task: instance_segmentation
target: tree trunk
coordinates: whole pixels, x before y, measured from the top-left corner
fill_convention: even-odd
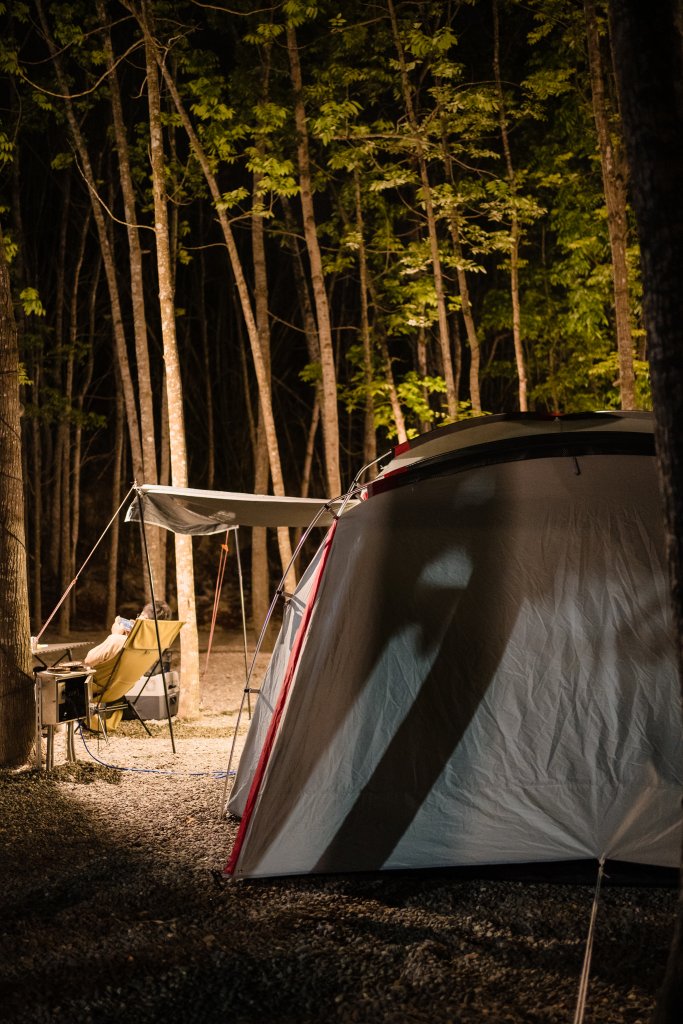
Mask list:
[[[64,105],[69,129],[89,191],[93,213],[98,235],[108,287],[117,356],[120,369],[133,466],[133,475],[140,481],[144,476],[139,420],[127,351],[114,256],[101,203],[97,194],[95,177],[88,150],[70,99],[64,99]],[[60,90],[64,96],[68,96],[68,84],[62,68],[61,59],[49,30],[42,0],[36,0],[36,6],[43,31],[53,62]]]
[[[30,632],[26,551],[24,535],[24,508],[21,469],[21,438],[18,369],[19,357],[10,283],[3,240],[0,236],[0,475],[4,484],[0,490],[0,766],[17,766],[25,763],[29,756],[34,735],[34,693],[31,669]]]
[[[168,227],[168,215],[164,181],[165,168],[157,64],[149,26],[147,0],[143,0],[148,105],[150,129],[150,158],[153,188],[160,313],[169,413],[169,428],[172,484],[177,487],[188,487],[182,382],[177,347],[172,269]],[[178,616],[186,624],[181,632],[181,677],[182,711],[184,718],[197,718],[200,710],[198,637],[196,619],[192,537],[175,533],[175,549]]]
[[[297,154],[304,235],[309,258],[313,296],[316,313],[322,383],[321,406],[322,431],[328,492],[330,497],[341,494],[341,480],[339,458],[339,433],[337,383],[329,305],[325,284],[322,260],[318,239],[313,200],[311,171],[305,108],[303,98],[303,84],[295,29],[289,23],[286,30],[290,72],[294,96],[294,111],[297,136]]]
[[[413,134],[423,196],[432,263],[438,316],[438,333],[446,391],[447,412],[450,419],[456,421],[458,417],[458,397],[456,393],[442,269],[440,257],[437,226],[433,203],[425,150],[415,112],[404,50],[401,42],[398,23],[393,0],[386,0],[391,20],[393,35],[398,57],[403,96],[407,117]]]
[[[215,442],[213,384],[208,333],[208,321],[206,313],[207,301],[205,252],[202,247],[198,256],[199,266],[199,307],[197,311],[201,341],[204,372],[204,398],[206,409],[207,447],[206,487],[211,490],[214,486],[215,476]],[[204,225],[203,211],[201,209],[199,215],[201,228],[199,233],[204,237],[203,225]]]
[[[153,396],[151,379],[144,292],[143,265],[128,142],[113,49],[104,0],[97,0],[98,15],[104,30],[104,53],[110,70],[108,78],[112,111],[112,117],[129,251],[130,291],[136,359],[137,393],[139,406],[142,467],[141,483],[156,484],[158,479],[154,419]],[[150,527],[145,532],[155,581],[159,581],[161,551],[160,528]]]
[[[469,286],[465,269],[463,252],[457,215],[453,212],[449,216],[449,224],[454,254],[456,262],[456,270],[461,301],[461,311],[465,327],[467,340],[470,350],[470,361],[469,380],[470,400],[472,411],[477,414],[481,413],[480,380],[480,346],[470,299]],[[450,157],[447,153],[444,143],[444,150],[447,168],[450,176]]]
[[[63,413],[58,420],[54,445],[54,459],[52,467],[52,492],[49,498],[49,506],[52,510],[53,518],[53,528],[50,532],[47,551],[50,582],[58,587],[61,582],[60,574],[62,529],[63,475],[64,463],[68,450],[68,422]],[[66,305],[66,271],[68,228],[71,220],[71,177],[69,173],[64,190],[57,255],[55,299],[54,344],[54,352],[56,356],[54,367],[54,385],[59,394],[63,393],[62,362],[65,348],[64,313]]]
[[[456,271],[461,302],[461,311],[465,327],[470,353],[469,387],[471,408],[474,413],[481,414],[480,379],[480,365],[481,359],[480,346],[470,299],[469,285],[464,265],[464,259],[458,215],[453,208],[449,213],[448,220],[456,265]],[[442,150],[446,174],[451,186],[455,189],[455,178],[447,139],[444,133],[442,140]],[[461,359],[459,359],[456,374],[456,393],[459,393],[459,381],[461,369]]]
[[[77,420],[74,426],[74,434],[71,469],[72,484],[71,495],[71,519],[72,529],[70,543],[72,572],[75,573],[80,526],[80,506],[82,455],[82,417],[86,394],[91,384],[94,368],[95,325],[96,303],[101,271],[101,255],[97,262],[91,285],[89,299],[88,338],[88,353],[83,377],[76,400]],[[72,614],[76,612],[76,588],[72,589],[71,595],[73,599]]]
[[[41,547],[42,533],[42,520],[41,513],[43,499],[39,411],[42,352],[42,347],[37,345],[31,353],[22,351],[22,341],[25,336],[25,317],[22,313],[17,324],[20,356],[27,360],[32,381],[32,399],[33,413],[28,422],[24,422],[24,441],[23,464],[30,467],[24,479],[24,500],[25,530],[30,539],[30,554],[27,559],[29,570],[29,589],[31,596],[31,609],[34,632],[38,632],[38,627],[42,622],[42,597],[41,593],[42,557]],[[13,154],[12,167],[12,202],[13,228],[16,239],[25,239],[22,212],[21,150],[18,144]],[[15,258],[15,281],[21,290],[28,284],[27,263],[24,246],[20,245]],[[32,499],[32,517],[27,514],[28,497]]]
[[[611,32],[619,83],[620,103],[630,174],[631,190],[641,249],[644,320],[647,332],[656,429],[656,440],[668,538],[668,557],[679,666],[683,673],[683,359],[683,288],[680,275],[683,263],[683,100],[683,18],[679,1],[671,0],[648,6],[637,0],[610,0]],[[655,1024],[678,1024],[683,1018],[683,900],[679,899],[677,922],[665,976],[654,1017]]]
[[[168,68],[157,53],[157,60],[193,150],[203,172],[217,212],[218,219],[227,249],[251,348],[267,441],[274,495],[286,495],[280,457],[278,438],[273,414],[271,390],[266,367],[261,350],[259,338],[247,283],[231,226],[225,211],[219,186],[210,163],[196,134]],[[282,531],[278,531],[278,544],[284,573],[291,559],[292,552]]]
[[[518,378],[519,411],[527,411],[527,377],[521,333],[521,315],[519,273],[519,251],[521,236],[521,228],[516,200],[516,178],[509,143],[500,65],[500,40],[498,10],[498,0],[493,0],[494,53],[493,57],[494,73],[499,104],[499,121],[508,183],[510,190],[511,212],[510,243],[510,286],[512,313],[512,332]]]
[[[40,354],[35,362],[32,375],[33,382],[34,412],[31,424],[31,462],[33,481],[33,527],[32,534],[33,568],[32,591],[33,598],[32,611],[35,631],[42,623],[42,520],[43,498],[42,475],[43,470],[42,443],[38,404],[40,391],[42,358]]]
[[[73,524],[72,515],[72,497],[76,488],[72,474],[74,441],[72,434],[72,411],[75,358],[78,339],[78,302],[81,276],[91,216],[87,215],[83,220],[79,247],[76,258],[71,295],[65,383],[63,394],[66,415],[62,427],[63,434],[60,509],[60,568],[61,572],[60,591],[64,595],[75,574],[72,537]],[[74,596],[73,591],[61,606],[59,616],[59,631],[67,636],[70,631]]]
[[[633,356],[633,341],[631,328],[627,256],[628,234],[626,187],[623,177],[620,173],[621,162],[610,129],[610,120],[613,112],[609,111],[605,92],[598,26],[594,0],[584,0],[584,6],[593,110],[600,153],[603,184],[607,213],[607,221],[611,252],[617,349],[619,362],[619,376],[622,410],[632,410],[636,408]]]
[[[296,225],[291,205],[286,197],[282,197],[281,201],[287,229],[286,243],[293,257],[292,267],[306,341],[309,363],[320,363],[320,350],[316,324],[309,292],[296,230]],[[310,479],[316,437],[322,403],[322,383],[318,380],[315,386],[315,396],[312,417],[315,427],[309,434],[309,441],[312,446],[308,474],[304,473],[302,477]],[[299,534],[295,534],[295,547],[298,542]]]
[[[268,285],[265,250],[263,217],[259,209],[259,175],[255,172],[253,179],[251,228],[255,315],[261,350],[270,383],[270,335],[268,313]],[[257,631],[265,620],[270,601],[270,587],[266,529],[254,527],[252,531],[251,574],[251,600],[252,622]],[[259,406],[258,422],[254,438],[254,493],[268,494],[269,472],[268,454],[262,410]]]
[[[397,443],[405,443],[407,439],[407,432],[404,418],[394,378],[391,357],[389,352],[385,329],[380,321],[375,321],[375,329],[391,407],[397,434]],[[378,306],[375,287],[372,278],[368,276],[368,286],[375,310]]]
[[[373,358],[370,331],[368,308],[367,262],[364,239],[364,224],[359,170],[354,166],[354,184],[356,215],[356,227],[358,235],[358,248],[360,287],[361,336],[363,351],[364,379],[366,392],[365,397],[364,422],[364,445],[363,464],[367,465],[375,461],[377,454],[374,408],[374,401],[372,391],[374,376]],[[376,476],[376,469],[372,470],[370,478]]]
[[[109,533],[109,546],[107,576],[107,589],[105,622],[110,625],[117,613],[118,567],[118,560],[120,529],[120,516],[114,516],[121,502],[121,490],[124,447],[124,400],[118,370],[114,366],[115,392],[114,440],[111,475],[111,516],[113,520]]]

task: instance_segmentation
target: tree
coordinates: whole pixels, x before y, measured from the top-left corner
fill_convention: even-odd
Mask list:
[[[624,155],[611,123],[615,113],[610,110],[604,80],[598,23],[595,0],[584,0],[584,5],[592,100],[600,154],[613,270],[616,339],[619,362],[619,376],[622,408],[628,410],[636,409],[633,357],[633,342],[631,330],[627,252],[628,228]]]
[[[313,202],[312,175],[306,113],[303,94],[303,83],[298,46],[294,24],[289,22],[286,28],[287,47],[294,98],[294,112],[297,137],[297,154],[299,170],[300,195],[305,239],[310,263],[312,288],[317,320],[317,331],[322,379],[321,398],[321,417],[328,491],[330,496],[341,494],[341,479],[339,465],[339,432],[337,402],[337,385],[328,297],[325,284]]]
[[[122,381],[134,474],[137,479],[143,478],[142,444],[134,389],[127,352],[120,293],[117,276],[115,257],[102,205],[98,194],[96,178],[86,140],[74,108],[63,66],[62,57],[56,46],[50,31],[42,0],[35,0],[43,33],[53,62],[58,84],[64,101],[67,120],[72,141],[79,158],[83,175],[87,183],[102,256],[109,293],[116,349]]]
[[[142,1],[142,25],[145,36],[145,46],[150,137],[150,159],[152,178],[161,325],[168,401],[172,485],[178,487],[188,487],[187,456],[183,402],[183,392],[176,336],[174,290],[165,181],[165,167],[157,61],[150,28],[147,0]],[[184,717],[193,718],[199,716],[199,661],[195,603],[194,574],[191,537],[175,533],[176,575],[179,619],[185,622],[185,628],[181,634],[181,680]]]
[[[652,7],[635,0],[610,0],[611,27],[633,198],[642,256],[644,318],[648,337],[657,448],[668,538],[668,556],[674,619],[680,667],[683,676],[683,197],[680,184],[683,179],[683,8],[679,0],[663,0]],[[683,901],[679,901],[678,915],[664,982],[654,1017],[656,1024],[678,1024],[683,1018]]]
[[[391,21],[393,35],[398,57],[402,95],[416,153],[426,218],[438,316],[438,332],[444,376],[446,384],[446,401],[449,418],[456,421],[458,414],[458,398],[456,391],[446,306],[446,295],[439,246],[437,226],[425,147],[415,109],[408,73],[408,64],[400,32],[399,25],[393,0],[388,0],[388,10]]]
[[[493,0],[492,6],[493,22],[493,67],[499,106],[499,122],[507,180],[510,196],[510,289],[512,312],[512,330],[518,381],[519,407],[521,411],[527,411],[527,375],[521,333],[520,285],[519,281],[521,229],[517,192],[517,175],[514,168],[509,140],[508,119],[501,75],[500,58],[500,40],[498,0]]]
[[[104,0],[97,0],[97,13],[103,27],[104,52],[109,70],[108,80],[115,140],[129,251],[130,290],[136,361],[137,391],[140,419],[142,470],[146,484],[157,484],[157,461],[154,422],[153,396],[147,335],[142,248],[138,224],[129,146],[110,29],[107,20]],[[150,559],[157,587],[164,593],[166,587],[165,544],[156,528],[151,527],[148,532]]]
[[[156,59],[195,157],[201,168],[210,192],[228,253],[250,344],[257,383],[268,452],[273,489],[275,495],[285,495],[285,489],[276,426],[273,412],[271,386],[267,367],[261,347],[260,339],[245,274],[233,231],[227,212],[227,203],[219,188],[214,167],[188,114],[176,83],[161,53],[153,42]],[[288,531],[278,529],[278,544],[284,573],[290,563],[292,554]],[[295,583],[293,569],[289,570],[287,586],[290,591],[294,591]]]
[[[34,734],[34,702],[31,670],[30,634],[22,472],[19,388],[19,366],[16,323],[14,316],[5,241],[0,235],[0,766],[19,766],[28,759]]]

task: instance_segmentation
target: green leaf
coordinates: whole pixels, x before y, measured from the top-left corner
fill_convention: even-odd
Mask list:
[[[41,302],[38,291],[34,288],[28,288],[22,289],[19,298],[22,303],[25,315],[45,316],[46,311]]]

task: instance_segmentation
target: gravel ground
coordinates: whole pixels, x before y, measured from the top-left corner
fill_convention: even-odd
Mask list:
[[[8,1024],[195,1022],[202,1024],[315,1024],[330,1021],[397,1024],[463,1022],[572,1022],[593,896],[593,885],[426,874],[301,879],[225,885],[220,875],[236,831],[236,823],[220,819],[222,781],[207,773],[225,770],[243,684],[244,660],[236,640],[220,637],[204,682],[202,719],[176,725],[177,755],[172,755],[167,728],[159,724],[150,740],[136,724],[126,723],[107,745],[88,740],[92,753],[106,763],[144,771],[119,771],[94,761],[77,739],[78,764],[64,764],[58,736],[56,767],[52,773],[0,772],[0,845],[3,886],[0,901],[0,1019]],[[585,1022],[647,1022],[660,983],[675,912],[676,894],[672,887],[606,884],[600,904]]]

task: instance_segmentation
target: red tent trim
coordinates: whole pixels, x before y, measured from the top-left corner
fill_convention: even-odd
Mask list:
[[[292,648],[277,703],[268,730],[231,854],[223,873],[231,876],[235,870],[272,750],[304,643],[337,526],[338,522],[336,518],[328,534],[315,581]]]

